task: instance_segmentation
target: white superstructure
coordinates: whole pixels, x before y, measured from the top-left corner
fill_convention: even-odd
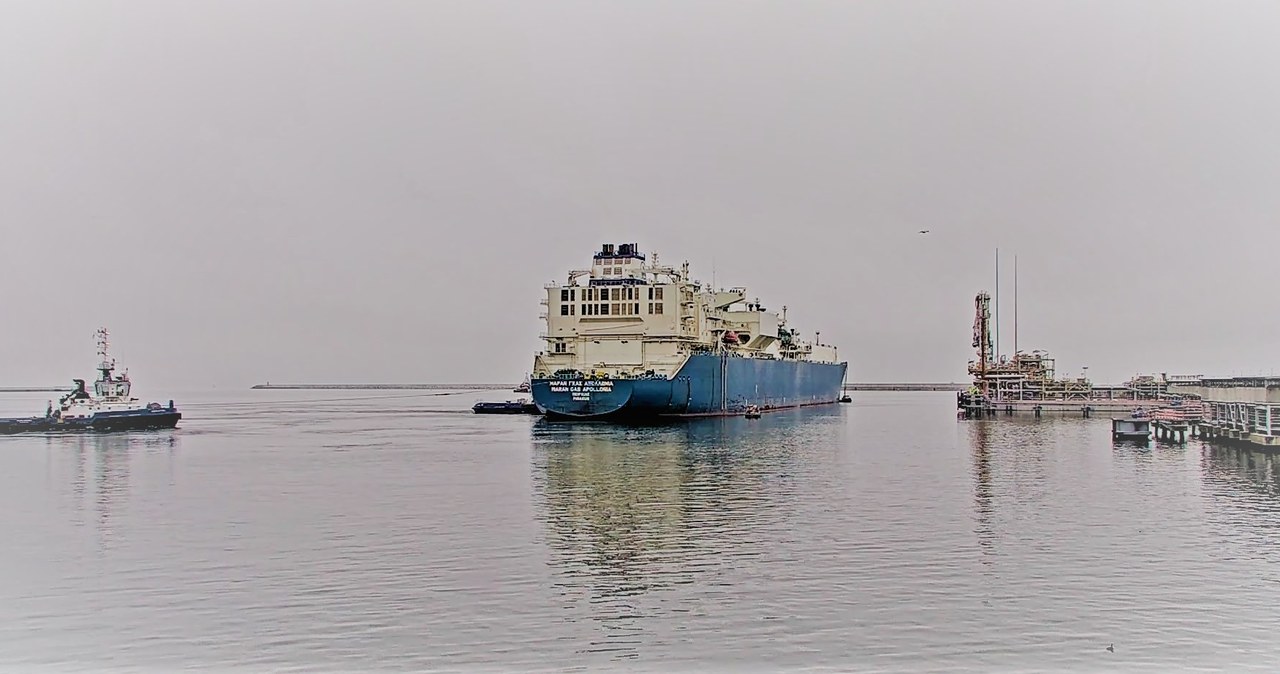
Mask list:
[[[589,376],[612,377],[673,376],[692,353],[729,351],[742,357],[837,363],[837,347],[800,340],[797,332],[787,327],[785,306],[780,314],[767,310],[758,299],[748,300],[746,288],[712,289],[690,278],[688,262],[677,269],[659,265],[656,254],[651,262],[632,244],[605,244],[594,256],[590,269],[570,271],[564,284],[547,284],[545,347],[534,359],[534,377],[553,377],[558,372],[575,371]]]
[[[61,398],[57,410],[49,410],[57,417],[69,419],[85,419],[104,412],[115,413],[146,410],[150,408],[138,399],[130,396],[131,390],[131,383],[126,370],[123,374],[114,374],[115,360],[109,354],[109,334],[105,328],[101,328],[95,334],[100,362],[97,368],[100,374],[98,380],[94,382],[94,398],[85,389],[85,381],[75,378],[76,389]],[[151,408],[159,409],[159,405],[152,403]]]

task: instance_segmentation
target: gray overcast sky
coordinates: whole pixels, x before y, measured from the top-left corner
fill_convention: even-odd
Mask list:
[[[1266,290],[1279,247],[1280,4],[1273,2],[914,2],[910,1],[378,2],[59,2],[10,0],[0,5],[0,273],[4,289],[0,384],[57,384],[93,374],[92,330],[104,323],[141,389],[293,381],[516,381],[531,368],[543,285],[584,264],[600,242],[636,242],[674,264],[688,258],[697,277],[748,287],[770,308],[789,305],[793,326],[841,347],[853,380],[960,380],[969,357],[973,295],[992,286],[993,248],[1000,246],[1006,282],[1020,256],[1020,346],[1051,350],[1063,371],[1115,382],[1137,372],[1228,374],[1277,370],[1278,297]],[[1012,283],[1002,283],[1005,351],[1012,340]]]

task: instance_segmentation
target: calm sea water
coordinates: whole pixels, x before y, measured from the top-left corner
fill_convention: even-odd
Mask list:
[[[425,395],[415,392],[204,392],[177,397],[187,417],[176,431],[100,436],[0,437],[0,518],[5,546],[0,565],[0,668],[11,671],[264,671],[583,670],[1106,671],[1275,671],[1280,658],[1280,460],[1261,453],[1204,446],[1112,445],[1107,419],[956,421],[952,394],[862,393],[852,405],[642,428],[550,423],[526,416],[472,416],[472,401],[516,394]],[[40,413],[46,395],[0,395],[3,413]]]

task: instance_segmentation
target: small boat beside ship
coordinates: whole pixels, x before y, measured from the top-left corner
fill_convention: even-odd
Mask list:
[[[517,386],[513,389],[513,392],[522,393],[529,393],[531,390],[530,380],[527,373],[522,383]]]
[[[56,407],[50,402],[44,416],[38,417],[0,419],[0,434],[67,431],[107,432],[175,428],[182,415],[171,399],[166,407],[157,402],[145,403],[131,396],[131,382],[127,373],[115,374],[115,360],[108,355],[108,333],[104,328],[96,332],[100,362],[98,366],[99,378],[95,381],[93,394],[88,393],[84,379],[74,379],[75,389],[60,398]]]
[[[493,402],[478,402],[472,407],[472,411],[477,414],[542,414],[536,404],[530,402],[526,399],[521,398],[515,401]]]

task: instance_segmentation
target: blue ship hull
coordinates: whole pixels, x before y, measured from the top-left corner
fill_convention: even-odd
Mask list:
[[[840,399],[847,364],[757,359],[698,353],[690,357],[676,375],[669,379],[536,379],[531,382],[533,401],[551,418],[619,420],[742,414],[750,404],[766,410],[835,403]]]

